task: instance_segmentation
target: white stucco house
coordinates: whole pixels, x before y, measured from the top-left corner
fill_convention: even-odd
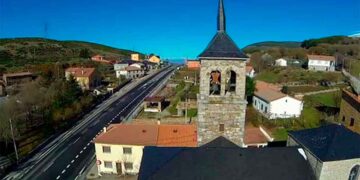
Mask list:
[[[246,76],[251,77],[249,78],[254,78],[255,77],[255,73],[256,73],[253,67],[248,65],[246,67]]]
[[[125,78],[130,79],[134,79],[142,77],[146,74],[145,73],[144,69],[139,68],[134,66],[129,66],[123,69],[119,70],[116,71],[116,77],[124,76]]]
[[[287,65],[287,60],[285,58],[281,58],[276,60],[275,61],[275,66],[286,67]]]
[[[308,68],[309,70],[322,71],[335,71],[336,60],[334,56],[330,56],[316,55],[308,55]]]
[[[257,91],[254,93],[253,102],[253,106],[255,109],[266,117],[270,119],[283,118],[287,118],[298,117],[300,116],[303,109],[303,103],[302,101],[289,96],[280,92],[270,89],[266,89],[268,90],[263,90]]]

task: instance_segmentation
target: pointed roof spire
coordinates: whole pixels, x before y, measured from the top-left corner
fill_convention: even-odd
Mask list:
[[[222,32],[226,31],[226,20],[224,6],[223,0],[219,0],[218,11],[218,19],[217,30]]]
[[[226,60],[230,59],[235,60],[245,60],[249,58],[242,52],[231,38],[227,35],[226,30],[226,22],[225,16],[224,5],[223,0],[219,0],[218,19],[217,26],[217,32],[207,47],[199,56],[200,59],[215,60]]]

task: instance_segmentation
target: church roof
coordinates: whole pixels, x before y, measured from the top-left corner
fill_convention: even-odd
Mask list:
[[[207,47],[199,56],[199,58],[208,59],[215,59],[217,60],[222,59],[226,60],[227,59],[247,59],[248,57],[240,50],[232,39],[227,35],[226,30],[226,23],[225,12],[223,2],[223,0],[219,0],[218,18],[217,23],[217,32]]]
[[[355,133],[343,126],[335,124],[324,126],[318,128],[301,130],[299,131],[290,131],[289,136],[293,138],[297,142],[308,150],[323,162],[330,161],[346,160],[349,159],[360,158],[360,150],[359,146],[360,142],[360,134]]]
[[[209,180],[228,179],[235,179],[258,180],[269,179],[286,180],[290,179],[295,180],[311,180],[315,179],[314,175],[308,162],[301,154],[299,149],[294,147],[270,148],[261,148],[255,149],[251,148],[229,147],[202,147],[194,148],[172,147],[144,147],[138,180],[147,180],[154,179],[158,180],[177,179],[205,179]]]

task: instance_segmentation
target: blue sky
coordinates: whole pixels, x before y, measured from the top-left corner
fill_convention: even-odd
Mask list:
[[[140,51],[146,53],[155,53],[167,58],[195,58],[206,46],[216,31],[217,0],[88,0],[0,0],[0,38],[25,37],[46,37],[61,40],[79,40],[99,43],[116,47]],[[256,42],[272,40],[277,41],[301,41],[305,39],[321,37],[332,35],[348,35],[358,33],[360,29],[360,0],[246,0],[224,0],[227,19],[227,29],[228,33],[240,47]]]

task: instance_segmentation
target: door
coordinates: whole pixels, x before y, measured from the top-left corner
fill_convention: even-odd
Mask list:
[[[122,174],[122,164],[120,163],[116,163],[117,174]]]

